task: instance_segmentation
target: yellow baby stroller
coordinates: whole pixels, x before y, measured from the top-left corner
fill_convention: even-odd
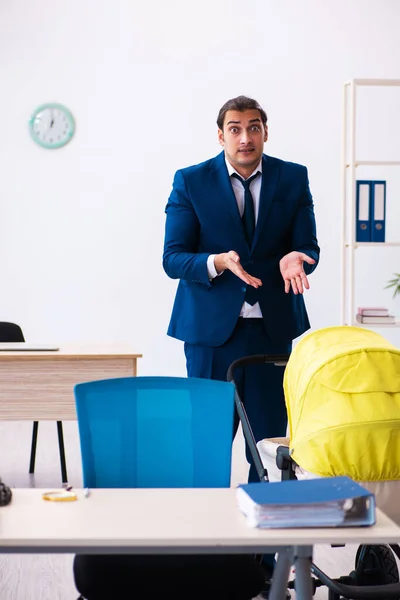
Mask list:
[[[257,444],[260,474],[272,481],[283,479],[300,479],[346,475],[374,492],[377,504],[389,517],[400,523],[400,504],[398,500],[400,489],[400,351],[378,334],[367,329],[355,327],[331,327],[308,334],[295,347],[291,355],[245,357],[232,364],[227,378],[234,381],[234,368],[252,363],[271,362],[279,366],[286,365],[284,377],[285,400],[288,413],[289,437],[263,440]],[[329,589],[329,600],[343,598],[400,598],[399,575],[394,553],[400,558],[399,546],[359,546],[355,560],[355,568],[348,576],[332,579],[313,564],[314,586],[326,585]]]

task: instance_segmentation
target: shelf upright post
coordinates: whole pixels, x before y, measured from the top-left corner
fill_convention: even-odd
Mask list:
[[[347,288],[346,284],[348,279],[347,266],[347,251],[350,251],[347,247],[347,201],[347,153],[348,149],[347,128],[348,111],[347,110],[347,102],[348,88],[351,83],[345,82],[343,90],[342,125],[342,220],[341,243],[341,279],[342,283],[341,288],[341,323],[346,325],[347,307],[347,296],[346,292]]]
[[[349,212],[349,313],[345,324],[351,325],[355,316],[351,312],[354,306],[355,270],[355,242],[356,212],[356,123],[356,85],[353,79],[350,85],[350,173],[350,205],[351,209]]]

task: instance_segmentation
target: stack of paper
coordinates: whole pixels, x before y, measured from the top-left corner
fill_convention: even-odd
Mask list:
[[[237,500],[239,508],[246,516],[250,526],[268,528],[323,527],[331,527],[373,525],[375,521],[375,499],[373,494],[347,477],[333,477],[331,478],[296,481],[288,481],[276,483],[253,483],[242,485],[237,488]]]

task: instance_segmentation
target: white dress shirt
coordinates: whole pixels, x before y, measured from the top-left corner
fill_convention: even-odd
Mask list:
[[[234,172],[243,179],[241,175],[235,170],[225,157],[225,160],[234,194],[237,202],[240,215],[242,217],[244,210],[244,198],[245,192],[243,184],[236,178],[231,176]],[[256,224],[259,210],[260,196],[262,177],[256,177],[250,184],[250,190],[253,198],[255,217]],[[259,303],[252,305],[244,302],[239,315],[244,318],[262,318],[262,315]],[[216,255],[212,253],[207,260],[207,267],[210,280],[222,274],[222,272],[218,274],[215,268],[214,259]],[[251,176],[258,172],[262,173],[262,159],[259,164],[250,176]]]

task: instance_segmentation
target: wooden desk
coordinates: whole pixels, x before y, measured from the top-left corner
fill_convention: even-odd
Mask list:
[[[91,553],[153,553],[162,549],[163,554],[194,551],[198,553],[235,553],[245,551],[258,553],[278,547],[315,544],[378,543],[398,543],[400,536],[400,528],[378,510],[377,524],[372,527],[349,528],[267,529],[250,528],[237,506],[235,488],[203,489],[92,489],[88,498],[84,497],[83,490],[76,490],[79,499],[74,502],[50,502],[42,499],[43,489],[14,489],[11,503],[5,507],[0,507],[0,552],[27,552],[58,553],[83,551]]]
[[[282,590],[286,588],[291,563],[295,565],[297,578],[303,573],[303,588],[297,590],[297,600],[312,600],[311,588],[310,557],[313,544],[335,544],[358,543],[362,544],[397,543],[400,538],[400,528],[378,510],[376,525],[372,527],[311,529],[277,529],[263,530],[249,527],[236,505],[235,489],[126,489],[122,490],[102,489],[91,490],[90,496],[85,498],[82,490],[78,490],[78,500],[74,502],[50,502],[42,499],[43,490],[29,489],[14,489],[11,505],[0,508],[0,553],[127,553],[131,554],[182,553],[257,553],[280,552],[277,569],[281,563],[281,578],[276,575],[271,592],[271,600],[282,597]]]
[[[0,352],[0,420],[52,420],[57,421],[76,420],[75,404],[73,388],[76,383],[116,377],[136,376],[137,360],[143,355],[134,353],[130,348],[119,346],[66,346],[57,351],[36,352],[32,351]]]

